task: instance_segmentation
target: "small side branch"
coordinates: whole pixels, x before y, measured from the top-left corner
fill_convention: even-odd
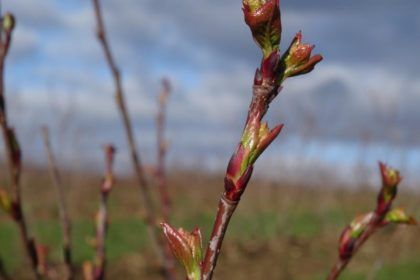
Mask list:
[[[377,197],[377,204],[375,210],[366,214],[361,215],[355,218],[342,232],[339,241],[339,257],[337,261],[330,271],[327,280],[336,280],[362,246],[370,237],[374,233],[381,228],[389,224],[403,224],[414,225],[417,223],[415,219],[407,214],[402,208],[393,208],[394,199],[396,198],[398,186],[401,180],[398,170],[393,169],[380,162],[379,165],[382,178],[382,187]]]
[[[42,132],[44,143],[45,150],[48,160],[49,171],[52,182],[56,191],[61,227],[62,231],[63,249],[63,255],[64,261],[66,268],[66,279],[74,279],[74,271],[72,262],[71,245],[71,225],[69,215],[68,216],[66,201],[59,171],[57,166],[51,146],[50,141],[49,130],[46,126],[42,128]]]

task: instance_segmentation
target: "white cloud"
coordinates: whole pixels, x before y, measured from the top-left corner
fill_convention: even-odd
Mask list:
[[[251,94],[251,85],[254,71],[259,62],[259,53],[243,20],[239,2],[182,0],[176,1],[164,0],[124,1],[110,0],[104,2],[104,12],[111,45],[121,70],[128,103],[142,146],[152,147],[154,138],[153,121],[156,108],[155,96],[159,89],[160,75],[165,74],[174,81],[174,92],[169,101],[169,130],[172,134],[174,150],[187,152],[193,146],[196,153],[214,156],[215,150],[229,153],[242,127]],[[287,80],[283,91],[271,107],[268,119],[273,122],[286,122],[287,134],[301,135],[308,119],[313,118],[316,126],[310,135],[318,141],[357,141],[361,131],[368,130],[376,141],[384,141],[387,129],[399,135],[409,145],[417,144],[408,136],[418,131],[419,114],[415,104],[420,101],[418,66],[412,53],[419,40],[412,37],[420,27],[416,24],[408,26],[412,20],[419,21],[409,10],[404,18],[384,18],[393,6],[388,3],[373,12],[371,3],[365,3],[365,10],[355,9],[360,3],[341,5],[337,1],[305,2],[287,1],[283,11],[284,44],[286,45],[296,31],[303,28],[304,40],[318,44],[315,51],[324,53],[325,59],[310,75]],[[93,13],[90,1],[75,1],[71,9],[58,0],[42,1],[8,1],[6,7],[17,14],[18,24],[7,75],[9,92],[18,97],[11,112],[16,122],[28,122],[19,127],[30,127],[34,121],[56,121],[74,113],[74,130],[88,130],[84,147],[99,145],[89,142],[118,137],[117,142],[122,144],[124,139],[121,135],[115,136],[120,129],[119,117],[113,101],[113,86],[100,46],[96,40]],[[395,121],[388,116],[393,112],[397,116]],[[325,8],[328,3],[333,11]],[[213,157],[210,161],[214,163],[217,157]],[[404,10],[403,4],[397,8]]]

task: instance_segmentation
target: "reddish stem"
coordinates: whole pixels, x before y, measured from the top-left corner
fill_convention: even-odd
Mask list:
[[[212,278],[213,272],[215,268],[225,234],[231,218],[239,202],[233,202],[226,198],[223,194],[219,202],[218,209],[211,236],[209,243],[203,263],[202,272],[202,279],[204,280]]]
[[[108,196],[114,184],[113,165],[115,152],[115,148],[111,145],[107,145],[104,147],[105,159],[105,173],[103,181],[100,190],[100,194],[101,194],[99,211],[98,211],[96,219],[96,253],[94,265],[94,279],[99,280],[104,279],[105,275],[106,262],[105,249],[106,249],[105,244],[108,222],[108,215],[107,206]]]
[[[379,215],[374,211],[373,214],[368,225],[367,225],[366,229],[356,241],[353,247],[351,256],[347,258],[340,258],[332,268],[328,276],[327,280],[334,280],[338,278],[356,253],[357,253],[360,248],[378,228],[380,228],[385,215]]]
[[[247,186],[253,170],[253,162],[245,170],[241,170],[244,159],[245,151],[240,142],[238,148],[229,162],[225,178],[225,191],[220,200],[218,210],[210,239],[202,266],[202,280],[208,280],[212,279],[213,272],[216,266],[226,230],[229,224],[230,219],[233,214],[240,199]],[[266,113],[270,103],[277,94],[279,89],[277,85],[266,82],[261,85],[254,84],[253,89],[253,97],[249,109],[244,131],[244,133],[258,133],[262,119]],[[258,137],[254,135],[249,137]]]

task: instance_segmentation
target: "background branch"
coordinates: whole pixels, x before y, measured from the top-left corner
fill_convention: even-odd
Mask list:
[[[29,237],[26,221],[23,214],[22,205],[20,184],[21,166],[21,150],[13,128],[9,126],[7,116],[5,95],[4,92],[4,77],[5,61],[11,44],[12,32],[14,28],[15,22],[13,15],[6,13],[1,20],[2,27],[0,37],[0,124],[4,140],[5,150],[9,172],[9,178],[12,190],[12,217],[19,227],[20,235],[26,251],[27,255],[30,260],[35,278],[40,278],[40,274],[38,270],[38,262],[35,243],[33,239]]]
[[[64,261],[66,268],[66,279],[74,279],[74,273],[72,261],[71,246],[71,226],[69,216],[67,210],[66,201],[60,175],[54,156],[51,146],[50,141],[49,130],[46,126],[41,129],[43,137],[45,150],[48,160],[49,171],[51,179],[55,188],[59,211],[60,220],[61,224],[63,245],[63,255]]]
[[[156,176],[161,202],[162,212],[162,216],[164,221],[168,221],[171,209],[171,204],[166,178],[166,172],[165,163],[167,148],[167,142],[164,135],[166,126],[166,112],[167,102],[170,92],[170,84],[168,79],[164,78],[162,81],[162,89],[158,97],[158,112],[156,117],[157,137],[157,165]]]
[[[338,279],[344,269],[366,241],[379,229],[391,223],[398,224],[403,224],[414,225],[417,223],[415,219],[407,214],[402,208],[393,208],[393,202],[396,197],[399,183],[402,179],[398,170],[393,169],[380,162],[379,165],[382,178],[382,187],[377,197],[377,202],[376,209],[372,212],[356,217],[343,231],[340,237],[339,244],[339,257],[336,263],[331,269],[327,279],[332,280]]]
[[[149,183],[146,178],[145,173],[136,146],[131,122],[124,98],[124,94],[121,81],[120,74],[110,49],[106,34],[99,0],[92,0],[93,2],[97,28],[97,36],[105,55],[105,57],[113,77],[115,88],[115,100],[121,116],[127,140],[133,166],[138,183],[142,196],[146,216],[145,216],[144,220],[147,226],[148,232],[154,246],[157,255],[163,264],[165,276],[166,279],[174,279],[173,269],[174,269],[173,259],[158,231],[155,213],[155,207],[151,196]]]
[[[383,217],[380,217],[378,214],[374,213],[373,214],[369,223],[366,229],[362,234],[356,241],[354,244],[353,248],[353,252],[352,257],[360,248],[378,228],[379,228],[382,221]],[[345,259],[339,258],[336,263],[332,268],[328,276],[327,280],[333,280],[338,279],[344,269],[345,269],[352,258],[351,257]]]
[[[96,219],[96,252],[94,264],[94,279],[99,280],[104,279],[105,275],[106,261],[106,245],[105,247],[107,229],[108,223],[108,215],[107,206],[108,196],[114,184],[113,165],[115,152],[115,148],[111,145],[107,145],[104,147],[105,159],[105,172],[103,181],[100,190],[101,195],[99,211],[98,211]]]

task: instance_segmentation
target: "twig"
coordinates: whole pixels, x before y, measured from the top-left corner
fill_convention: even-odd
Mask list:
[[[170,84],[168,79],[162,79],[162,89],[158,97],[158,103],[159,107],[158,112],[156,117],[157,135],[157,164],[156,177],[161,200],[162,212],[163,220],[168,222],[171,208],[171,204],[169,195],[167,187],[166,177],[165,160],[167,148],[167,144],[164,136],[166,121],[166,106],[168,97],[170,93]]]
[[[120,113],[125,131],[132,162],[142,196],[145,212],[145,216],[144,221],[147,227],[149,235],[151,239],[158,258],[162,262],[166,279],[174,279],[174,267],[173,260],[162,239],[157,229],[157,226],[155,214],[155,207],[151,196],[149,183],[146,178],[144,170],[138,153],[130,119],[124,98],[124,94],[121,82],[120,74],[113,57],[107,38],[99,1],[100,0],[92,0],[93,2],[97,28],[97,37],[102,47],[115,84],[115,100]]]
[[[29,236],[26,223],[22,209],[21,193],[20,186],[21,164],[21,151],[13,128],[9,126],[7,117],[5,96],[4,91],[4,76],[5,60],[9,50],[11,42],[12,33],[15,23],[13,15],[7,12],[2,18],[1,24],[2,28],[0,36],[0,123],[4,141],[8,165],[10,181],[12,188],[12,214],[14,221],[18,224],[22,241],[25,246],[27,255],[31,262],[34,275],[38,279],[41,275],[37,269],[38,263],[35,243],[33,239]]]
[[[66,279],[74,279],[74,271],[72,262],[71,245],[71,225],[69,216],[67,211],[66,200],[63,191],[63,187],[61,182],[61,178],[54,156],[51,146],[48,127],[42,127],[42,135],[43,135],[45,151],[47,155],[48,159],[49,171],[51,179],[55,188],[59,211],[60,220],[61,224],[63,245],[63,256],[67,274]]]
[[[340,237],[339,244],[339,257],[337,261],[330,271],[327,280],[333,280],[337,279],[360,248],[370,237],[377,230],[391,223],[402,224],[415,225],[416,223],[415,219],[405,213],[405,211],[401,208],[392,208],[393,201],[396,198],[398,186],[401,180],[398,170],[393,169],[380,162],[379,165],[382,178],[382,187],[377,198],[377,203],[375,211],[356,217],[343,231]]]
[[[296,35],[287,51],[281,56],[279,49],[281,30],[279,0],[256,1],[244,0],[243,5],[245,20],[250,28],[254,39],[261,49],[263,55],[260,68],[256,70],[253,86],[253,96],[249,107],[248,114],[242,136],[236,150],[232,156],[228,165],[225,177],[225,190],[221,197],[211,236],[202,265],[201,275],[203,280],[208,280],[212,279],[213,274],[229,222],[251,177],[254,165],[257,159],[279,134],[283,126],[282,123],[270,130],[267,124],[263,122],[263,118],[267,112],[270,104],[280,91],[282,83],[286,78],[308,73],[313,70],[316,64],[323,59],[319,54],[311,57],[312,45],[301,43],[302,36],[300,32]]]
[[[361,238],[357,239],[353,246],[353,251],[352,256],[356,253],[359,249],[369,238],[380,226],[381,223],[383,219],[383,217],[381,217],[375,213],[373,213],[373,214],[366,229],[360,237]],[[329,275],[327,279],[330,280],[334,280],[338,278],[341,273],[346,267],[352,258],[352,257],[348,257],[350,258],[339,258],[338,260],[331,270]]]
[[[211,279],[221,248],[225,233],[229,224],[230,219],[234,212],[239,202],[241,197],[247,186],[252,174],[253,168],[252,164],[248,166],[241,172],[242,167],[244,148],[240,142],[237,150],[233,155],[230,161],[225,177],[225,190],[220,199],[217,213],[209,243],[203,263],[202,276],[204,280]],[[271,85],[265,86],[254,86],[254,97],[251,103],[245,128],[244,135],[246,134],[247,127],[255,125],[259,127],[263,117],[268,109],[268,101],[273,95],[277,94],[278,86]],[[281,132],[282,124],[270,132],[270,142]]]
[[[108,222],[108,218],[107,207],[108,196],[114,184],[113,165],[114,160],[115,150],[114,146],[110,145],[104,146],[105,160],[106,165],[104,178],[100,189],[101,195],[100,205],[99,210],[97,214],[96,221],[96,253],[94,265],[94,279],[99,280],[104,279],[105,273],[106,262],[105,249],[106,249],[105,244]]]

